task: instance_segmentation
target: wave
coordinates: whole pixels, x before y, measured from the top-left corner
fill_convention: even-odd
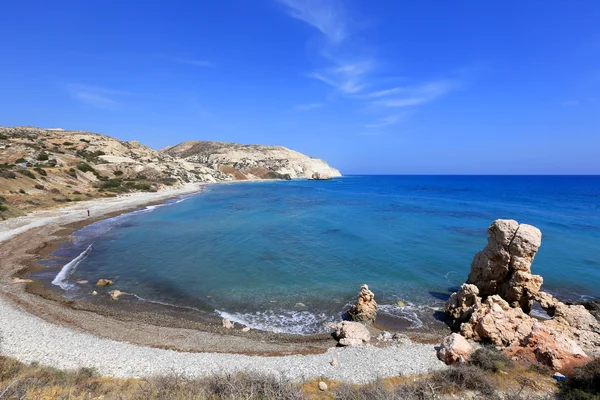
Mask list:
[[[397,317],[403,318],[411,323],[410,329],[417,329],[423,327],[423,322],[418,316],[417,312],[422,311],[423,307],[430,308],[426,306],[417,306],[411,303],[406,303],[406,305],[401,307],[396,305],[386,305],[388,304],[379,305],[378,310],[383,313]]]
[[[74,272],[78,265],[88,256],[92,249],[92,243],[84,251],[75,258],[65,265],[63,267],[56,276],[52,282],[52,284],[60,287],[65,290],[73,288],[73,284],[68,283],[67,281]]]
[[[335,321],[335,317],[324,313],[317,314],[306,311],[293,311],[289,310],[273,311],[260,311],[252,313],[230,313],[223,311],[215,310],[221,317],[226,318],[233,322],[258,330],[279,333],[284,333],[304,335],[310,335],[329,331],[326,324]]]

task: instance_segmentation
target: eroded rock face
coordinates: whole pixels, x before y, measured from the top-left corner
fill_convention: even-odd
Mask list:
[[[497,220],[488,229],[490,236],[487,247],[476,255],[471,267],[468,283],[461,286],[460,290],[452,295],[446,304],[446,312],[455,328],[459,329],[461,337],[492,344],[513,356],[541,362],[557,370],[566,370],[586,362],[589,356],[600,356],[600,323],[584,306],[564,304],[546,292],[541,291],[542,277],[531,274],[531,264],[541,243],[541,233],[537,228],[510,220]],[[553,318],[542,322],[530,316],[529,313],[534,300]],[[459,362],[456,357],[447,356],[445,349],[444,359],[453,362]],[[457,340],[447,338],[446,348]]]
[[[344,321],[334,326],[335,331],[334,334],[340,345],[345,346],[357,346],[362,345],[370,341],[370,333],[368,329],[362,324],[357,322],[348,321]]]
[[[438,354],[438,358],[442,361],[449,365],[457,363],[466,363],[475,349],[464,337],[457,333],[453,333],[445,337],[442,342]]]
[[[481,298],[497,294],[510,303],[513,307],[520,306],[526,312],[530,311],[532,304],[533,298],[539,291],[543,281],[541,276],[531,274],[531,264],[541,244],[541,232],[537,228],[530,225],[521,224],[513,220],[495,220],[488,229],[489,237],[487,246],[474,257],[467,283],[477,285]]]
[[[357,304],[353,305],[348,312],[349,315],[353,321],[368,323],[372,323],[375,321],[377,314],[377,304],[374,298],[374,293],[368,289],[368,285],[364,284],[366,285],[361,286],[361,289],[357,297]]]

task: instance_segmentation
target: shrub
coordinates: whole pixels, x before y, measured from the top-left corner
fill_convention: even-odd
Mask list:
[[[486,375],[484,371],[476,367],[469,365],[458,365],[444,370],[435,372],[431,377],[431,380],[433,384],[446,389],[454,389],[454,391],[463,391],[470,390],[477,391],[485,395],[491,395],[495,393],[494,388],[490,380]]]
[[[81,162],[77,164],[76,168],[83,172],[95,172],[95,169],[88,164],[83,162]]]
[[[22,169],[18,171],[18,172],[32,179],[34,179],[36,178],[34,174],[30,171],[26,169]]]
[[[114,171],[114,175],[116,176],[120,176],[123,175],[123,171],[117,170],[118,171]]]
[[[66,141],[64,143],[63,141],[63,146],[72,146],[74,143]]]
[[[16,175],[14,172],[5,170],[0,172],[0,177],[8,179],[16,179]]]
[[[47,161],[49,158],[48,154],[44,152],[42,152],[37,156],[37,160],[40,161]]]
[[[469,363],[486,371],[490,371],[497,372],[513,368],[514,366],[514,361],[508,356],[502,353],[491,346],[486,346],[478,349],[472,354]]]
[[[59,194],[61,193],[59,189],[55,188],[53,188],[49,191],[54,194]]]
[[[19,164],[27,162],[28,161],[23,158],[20,158],[16,160],[15,163],[15,164]]]
[[[25,190],[23,189],[19,189],[19,193],[23,194],[27,194]]]
[[[0,134],[0,140],[8,140],[8,137],[2,134]]]
[[[75,169],[74,168],[70,168],[68,172],[69,175],[75,178],[77,177],[77,174]]]
[[[81,195],[82,193],[81,192],[76,190],[76,191],[73,192],[73,194],[77,195]]]
[[[81,138],[80,141],[83,142],[88,143],[89,145],[90,141],[82,138]]]
[[[34,170],[35,171],[42,176],[47,176],[47,172],[43,169],[39,167],[35,167]]]
[[[105,189],[112,188],[116,188],[121,186],[121,182],[123,182],[119,179],[109,179],[108,181],[104,182],[101,186],[101,188]]]
[[[578,368],[575,368],[572,375],[567,377],[565,381],[559,382],[559,384],[561,399],[568,400],[585,400],[600,399],[600,358],[597,358],[586,365]]]
[[[37,184],[33,187],[36,189],[40,190],[44,190],[45,188],[44,186],[40,184]]]

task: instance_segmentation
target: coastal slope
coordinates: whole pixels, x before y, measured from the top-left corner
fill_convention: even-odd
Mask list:
[[[245,145],[230,143],[192,141],[179,144],[160,151],[148,147],[137,141],[122,141],[106,135],[78,130],[44,129],[33,127],[0,127],[0,218],[14,217],[33,210],[55,208],[67,203],[134,192],[154,192],[171,187],[176,188],[188,183],[210,183],[239,180],[312,178],[316,172],[318,177],[340,177],[339,171],[331,167],[324,161],[278,146]]]
[[[341,176],[340,172],[320,159],[308,156],[281,146],[245,145],[234,143],[207,141],[188,141],[177,145],[165,148],[161,152],[194,164],[204,165],[220,172],[232,175],[237,179],[287,179],[310,178],[314,176],[327,177],[337,177]]]

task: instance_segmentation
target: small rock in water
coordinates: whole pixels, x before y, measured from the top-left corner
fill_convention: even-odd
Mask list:
[[[331,362],[330,360],[330,365],[333,367],[338,367],[339,365],[339,364],[338,360],[334,358],[334,360],[333,358]]]
[[[398,300],[396,304],[398,305],[396,306],[403,307],[406,305],[405,302],[404,302],[400,300]]]
[[[302,303],[298,302],[300,303],[296,303],[295,306],[297,308],[306,308],[306,305]]]
[[[97,283],[96,282],[96,286],[103,286],[112,285],[114,282],[112,280],[106,279],[99,279]]]
[[[93,290],[92,295],[94,295],[94,296],[98,294],[95,290],[94,292]]]
[[[319,390],[323,391],[327,391],[328,387],[326,383],[321,381],[318,385],[319,389]]]
[[[114,290],[110,292],[111,299],[114,300],[118,300],[118,298],[122,295],[127,294],[118,290]]]
[[[78,279],[77,284],[88,284],[88,280],[79,280]]]
[[[234,328],[234,323],[233,323],[227,318],[223,318],[222,322],[222,326],[227,329],[231,329]]]
[[[385,331],[384,331],[380,333],[377,338],[378,341],[390,341],[394,338],[393,337],[392,333]]]
[[[245,327],[241,330],[244,332],[246,332],[250,331],[251,328],[249,327]]]
[[[268,302],[273,303],[277,303],[277,300],[271,300]]]

